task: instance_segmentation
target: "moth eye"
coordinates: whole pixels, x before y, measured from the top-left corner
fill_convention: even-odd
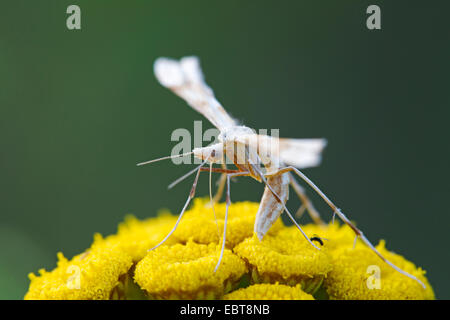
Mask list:
[[[211,152],[210,157],[215,157],[216,153],[215,150],[211,150],[213,151]]]

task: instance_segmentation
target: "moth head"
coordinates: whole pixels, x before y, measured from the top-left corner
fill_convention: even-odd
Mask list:
[[[208,159],[208,162],[213,163],[223,163],[224,159],[223,143],[219,143],[210,146],[199,148],[194,148],[193,153],[195,157],[199,159],[204,161],[204,160]]]

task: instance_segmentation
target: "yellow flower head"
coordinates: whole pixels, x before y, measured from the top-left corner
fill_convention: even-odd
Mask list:
[[[400,268],[417,277],[427,285],[426,291],[415,281],[401,274],[386,264],[359,240],[353,250],[355,234],[349,227],[336,223],[325,226],[307,225],[302,227],[308,236],[322,239],[313,242],[322,249],[318,251],[306,241],[296,227],[284,227],[280,218],[261,242],[253,233],[253,226],[259,204],[250,202],[233,203],[229,209],[226,249],[220,267],[214,272],[220,253],[220,243],[224,225],[225,203],[215,205],[219,228],[217,228],[212,210],[209,206],[209,199],[197,199],[181,221],[176,232],[161,246],[152,251],[147,252],[164,238],[174,226],[178,217],[167,213],[141,221],[133,217],[128,217],[119,225],[118,233],[104,238],[96,234],[92,246],[83,253],[69,260],[59,253],[57,267],[52,271],[39,270],[39,275],[29,274],[31,282],[25,299],[210,299],[218,298],[233,299],[312,299],[311,293],[317,298],[346,299],[434,299],[434,293],[425,276],[425,272],[401,256],[387,251],[382,241],[377,248],[382,254]],[[238,285],[249,284],[253,285],[233,292]]]
[[[305,291],[310,292],[314,292],[320,285],[323,279],[332,268],[331,259],[326,249],[318,250],[309,244],[302,236],[299,230],[291,227],[280,230],[276,235],[272,236],[268,235],[261,241],[255,236],[247,239],[234,248],[235,253],[245,260],[250,266],[252,274],[252,279],[254,283],[265,282],[273,283],[277,281],[281,283],[285,283],[293,285],[301,283]]]
[[[155,218],[151,218],[141,221],[130,215],[126,217],[124,222],[119,225],[117,234],[109,236],[103,240],[111,244],[116,246],[125,253],[131,256],[134,262],[140,261],[146,254],[148,249],[152,248],[164,239],[176,223],[177,217],[167,212],[163,212]],[[177,243],[176,237],[170,237],[163,245],[169,245]]]
[[[252,285],[246,288],[239,289],[224,296],[223,300],[314,300],[314,298],[309,294],[301,290],[299,285],[293,287],[276,283],[277,284],[258,284]]]
[[[187,211],[174,235],[180,242],[185,242],[189,240],[204,244],[213,243],[219,243],[223,234],[224,220],[226,209],[226,203],[218,203],[214,204],[214,209],[216,213],[219,229],[214,219],[214,212],[210,205],[210,200],[206,198],[198,198],[194,200],[194,204],[191,209]],[[226,240],[226,248],[232,248],[246,238],[252,236],[256,214],[259,207],[259,203],[251,202],[235,202],[229,207]],[[284,226],[280,218],[269,230],[269,234],[274,234]]]
[[[309,237],[318,237],[323,239],[323,246],[332,252],[336,249],[344,247],[353,247],[355,238],[355,233],[351,228],[346,225],[341,226],[337,221],[333,224],[323,225],[310,224],[302,226],[302,228]],[[364,246],[362,242],[359,239],[357,242],[357,246]],[[317,245],[317,242],[314,243]]]
[[[243,274],[247,271],[245,264],[240,258],[233,254],[230,250],[226,249],[220,266],[215,273],[214,270],[219,258],[220,250],[220,246],[214,244],[204,245],[195,243],[190,241],[185,245],[177,244],[170,247],[160,247],[148,253],[146,257],[137,264],[135,272],[135,280],[139,286],[148,292],[151,297],[166,299],[211,299],[220,297],[225,293],[232,289],[233,285],[238,283]]]
[[[432,288],[425,277],[425,271],[419,268],[399,255],[388,251],[385,247],[385,242],[381,241],[377,248],[381,254],[401,269],[415,276],[423,282],[424,282],[427,288],[425,289],[418,283],[395,270],[384,262],[372,251],[368,247],[360,246],[354,249],[351,247],[342,247],[332,252],[334,269],[328,274],[325,284],[328,293],[331,299],[362,299],[366,300],[373,299],[387,299],[391,300],[408,299],[434,299],[434,293]]]
[[[109,299],[113,289],[118,285],[122,276],[126,275],[132,264],[131,257],[121,251],[118,247],[101,245],[101,241],[97,239],[97,244],[85,252],[74,257],[70,261],[64,257],[62,253],[58,253],[58,261],[57,266],[53,271],[48,272],[43,269],[39,270],[39,277],[32,273],[29,276],[31,283],[25,298],[29,300],[46,299],[76,300],[87,299]]]

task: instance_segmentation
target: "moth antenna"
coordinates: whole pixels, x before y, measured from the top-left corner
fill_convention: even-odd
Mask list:
[[[151,251],[157,248],[166,242],[166,241],[173,233],[177,229],[178,225],[186,210],[191,200],[194,198],[198,181],[199,176],[201,171],[201,167],[208,161],[209,157],[196,168],[197,172],[196,176],[187,200],[175,224],[173,228],[172,229],[162,241],[147,251]]]
[[[171,159],[186,156],[191,154],[194,152],[189,152],[187,153],[181,154],[169,156],[164,157],[147,161],[143,162],[137,164],[137,166],[140,166],[156,162],[163,160]]]
[[[194,173],[201,167],[202,167],[205,162],[204,161],[201,165],[193,169],[179,178],[174,181],[170,184],[169,183],[168,189],[170,189],[172,188],[180,182],[182,181]]]

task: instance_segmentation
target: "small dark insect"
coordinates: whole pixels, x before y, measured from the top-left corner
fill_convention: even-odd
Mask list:
[[[311,241],[315,241],[319,242],[321,246],[323,246],[323,242],[321,238],[316,236],[310,238]]]

